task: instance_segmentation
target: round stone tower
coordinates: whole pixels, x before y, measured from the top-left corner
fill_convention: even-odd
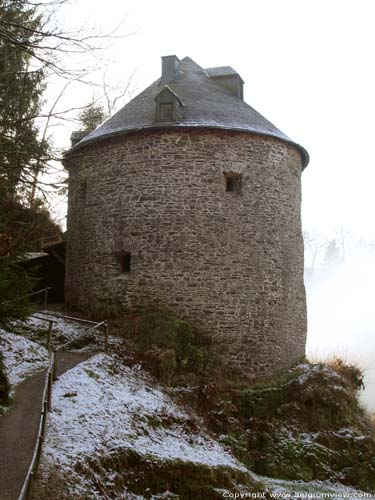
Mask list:
[[[162,58],[162,76],[100,127],[76,143],[66,155],[64,162],[69,172],[68,244],[66,262],[66,299],[68,304],[86,310],[113,312],[122,307],[127,310],[152,309],[168,310],[190,322],[228,364],[254,375],[271,373],[290,365],[304,354],[306,330],[306,310],[303,277],[303,247],[300,216],[301,192],[301,172],[308,162],[307,152],[291,140],[243,101],[243,80],[231,67],[203,69],[188,57],[180,61],[174,55]]]

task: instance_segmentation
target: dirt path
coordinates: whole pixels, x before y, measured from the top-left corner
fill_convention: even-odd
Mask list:
[[[21,383],[16,389],[13,402],[4,416],[0,417],[0,500],[17,500],[30,464],[37,436],[42,400],[42,396],[46,371],[43,371]],[[67,352],[58,353],[57,364],[57,376],[89,358],[92,354],[86,354]]]

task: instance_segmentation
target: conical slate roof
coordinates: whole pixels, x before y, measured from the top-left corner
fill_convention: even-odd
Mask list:
[[[293,141],[255,110],[225,87],[216,81],[212,76],[220,76],[237,73],[230,67],[203,69],[190,58],[186,57],[180,61],[175,79],[166,86],[176,95],[183,107],[183,114],[180,120],[172,123],[155,122],[155,99],[164,87],[158,79],[98,128],[87,135],[70,150],[74,151],[87,144],[116,135],[120,135],[128,132],[151,129],[194,127],[244,131],[277,138],[294,145],[298,148],[302,156],[303,166],[308,165],[309,157],[307,151]]]

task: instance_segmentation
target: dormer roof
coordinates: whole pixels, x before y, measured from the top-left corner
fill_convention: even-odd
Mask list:
[[[170,93],[170,95],[176,99],[183,108],[184,106],[184,105],[182,101],[175,91],[174,93],[174,91],[168,85],[164,85],[155,97],[155,101],[157,101],[160,96],[165,93]]]
[[[240,76],[236,70],[235,70],[230,66],[221,66],[223,67],[218,67],[206,68],[205,70],[208,75],[208,76],[212,77],[229,76],[235,75],[239,77],[242,82],[243,82],[242,78]]]
[[[275,138],[296,146],[301,154],[303,166],[308,165],[309,157],[307,151],[301,146],[293,141],[259,113],[218,81],[217,77],[225,76],[238,73],[229,66],[205,69],[201,67],[188,56],[180,61],[178,60],[174,79],[164,86],[160,77],[103,124],[85,137],[72,148],[70,152],[75,151],[86,145],[114,136],[125,134],[130,132],[156,129],[187,128],[203,128],[242,131]],[[183,115],[174,123],[166,123],[155,121],[155,98],[167,87],[183,105]]]

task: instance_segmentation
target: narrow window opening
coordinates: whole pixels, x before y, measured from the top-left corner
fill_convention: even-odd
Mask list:
[[[242,175],[238,173],[230,172],[225,172],[224,175],[225,187],[225,191],[228,192],[232,192],[237,193],[241,192],[242,188]]]
[[[127,252],[126,252],[119,254],[119,259],[120,269],[121,273],[130,273],[131,267],[131,253]]]
[[[88,182],[84,181],[80,183],[79,188],[79,196],[82,202],[84,203],[86,202],[87,194],[87,183]]]

